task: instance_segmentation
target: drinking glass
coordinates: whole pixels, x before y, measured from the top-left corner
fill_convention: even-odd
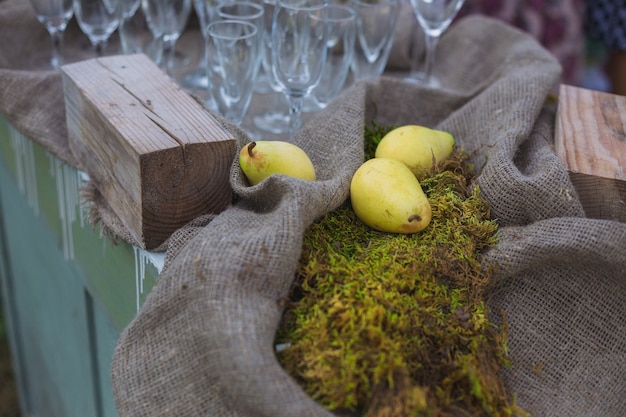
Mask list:
[[[73,9],[72,0],[30,0],[31,4],[37,16],[37,18],[46,28],[51,38],[52,44],[52,56],[50,63],[54,69],[58,69],[62,65],[63,61],[62,53],[64,32],[73,14]]]
[[[141,0],[120,0],[122,4],[122,15],[118,29],[122,53],[127,54],[145,53],[155,62],[160,62],[162,51],[161,39],[154,38],[142,9],[141,8]]]
[[[272,96],[268,100],[268,110],[254,117],[253,122],[256,127],[262,131],[277,134],[282,134],[288,132],[289,124],[288,104],[285,96],[273,76],[271,64],[271,56],[272,46],[271,41],[272,27],[276,0],[263,0],[265,29],[263,38],[264,42],[261,62],[263,70],[266,75],[266,80],[270,90],[268,93]]]
[[[93,46],[97,56],[102,56],[104,47],[112,33],[118,28],[121,16],[122,8],[120,0],[73,0],[74,13],[81,29],[88,37]]]
[[[154,37],[162,40],[162,52],[163,56],[160,64],[161,68],[170,75],[175,53],[175,46],[188,21],[192,8],[191,0],[142,0],[142,8]]]
[[[198,67],[184,74],[181,82],[183,86],[191,90],[200,89],[208,89],[208,77],[206,71],[206,45],[208,34],[207,27],[214,19],[216,12],[216,0],[193,0],[193,6],[198,20],[203,41],[201,44],[200,55],[198,61]]]
[[[417,18],[419,25],[424,29],[426,45],[426,56],[425,69],[423,73],[413,72],[408,80],[420,82],[435,87],[440,86],[440,82],[433,74],[433,69],[437,44],[438,40],[442,34],[448,27],[456,15],[463,4],[464,0],[410,0],[413,9]]]
[[[226,118],[237,124],[241,123],[248,109],[252,95],[260,63],[259,56],[260,52],[258,38],[259,34],[256,26],[250,22],[234,20],[218,20],[208,25],[207,56],[207,64],[209,79],[209,89],[217,111]]]
[[[299,126],[303,98],[311,92],[319,82],[325,64],[327,51],[326,45],[328,32],[325,20],[327,10],[325,0],[276,0],[272,34],[272,70],[274,77],[284,94],[288,97],[290,106],[290,116],[289,137],[292,137]]]
[[[140,0],[120,0],[121,4],[121,16],[118,28],[118,33],[120,37],[120,45],[123,53],[127,54],[141,52],[142,48],[141,47],[142,42],[137,41],[134,36],[134,30],[132,23],[141,3]]]
[[[248,21],[256,26],[259,33],[259,49],[262,50],[264,45],[265,28],[264,19],[264,7],[260,4],[249,1],[241,0],[229,0],[222,3],[217,6],[217,15],[220,20],[243,20]],[[262,67],[260,67],[255,86],[255,91],[263,94],[268,92],[267,79]],[[263,56],[260,52],[259,58],[261,61]]]
[[[352,0],[351,4],[357,14],[356,22],[357,30],[357,38],[355,44],[355,51],[351,66],[352,72],[355,80],[378,76],[382,74],[387,63],[395,35],[395,31],[400,9],[400,0]]]
[[[345,84],[350,68],[351,63],[353,58],[356,34],[356,13],[351,7],[338,4],[332,4],[328,6],[327,16],[325,20],[328,26],[327,55],[326,61],[319,84],[315,88],[312,92],[311,96],[319,109],[325,108],[340,92]]]

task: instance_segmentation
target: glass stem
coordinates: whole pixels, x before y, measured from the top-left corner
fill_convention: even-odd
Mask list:
[[[285,111],[285,105],[286,103],[284,94],[280,93],[276,93],[273,89],[270,93],[273,97],[273,102],[272,109],[271,111],[275,114],[280,115],[284,118],[286,114]]]
[[[199,63],[201,68],[206,68],[208,63],[207,60],[208,59],[206,43],[207,43],[207,37],[204,37],[204,41],[200,49]]]
[[[410,67],[411,76],[414,78],[419,78],[418,75],[420,71],[420,61],[422,49],[421,39],[419,35],[419,31],[415,29],[410,53],[411,58]]]
[[[59,69],[62,64],[63,66],[63,57],[62,53],[64,33],[62,30],[55,29],[50,31],[50,33],[52,44],[52,56],[51,63],[54,69]]]
[[[431,81],[435,59],[436,48],[438,40],[438,36],[429,35],[427,32],[425,37],[426,45],[426,59],[424,75],[425,81],[428,85]]]
[[[171,69],[175,51],[175,41],[163,39],[163,54],[162,58],[161,67],[167,74],[170,74]]]
[[[289,115],[289,138],[292,138],[300,126],[300,118],[303,100],[303,97],[296,97],[290,96],[289,99],[290,104]]]
[[[94,48],[96,57],[102,57],[103,55],[104,46],[104,42],[102,41],[98,41],[94,44]]]

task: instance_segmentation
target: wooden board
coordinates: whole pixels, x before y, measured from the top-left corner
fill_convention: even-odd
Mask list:
[[[560,87],[555,136],[555,150],[566,166],[573,184],[579,195],[587,216],[594,218],[618,220],[626,223],[626,97],[565,85]]]
[[[220,212],[230,203],[232,194],[229,182],[229,172],[236,150],[234,137],[222,128],[215,118],[164,73],[144,54],[97,58],[63,66],[62,71],[70,149],[124,225],[137,241],[146,249],[155,249],[176,230],[199,215]]]

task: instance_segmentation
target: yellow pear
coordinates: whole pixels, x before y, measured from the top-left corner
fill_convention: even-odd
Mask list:
[[[416,125],[406,125],[394,129],[386,134],[379,143],[376,148],[375,157],[379,157],[395,159],[400,161],[407,165],[416,176],[422,176],[424,172],[432,167],[434,161],[439,162],[448,158],[452,153],[455,143],[453,136],[447,132]]]
[[[358,218],[371,228],[384,232],[399,233],[411,233],[418,232],[427,227],[430,222],[432,215],[431,207],[416,177],[407,166],[397,160],[386,158],[374,158],[367,161],[358,168],[351,181],[350,190],[350,197],[353,209]]]
[[[256,185],[266,178],[273,174],[281,174],[306,180],[314,181],[316,178],[315,169],[309,157],[302,149],[295,145],[288,142],[280,141],[255,141],[247,144],[241,149],[239,157],[240,166],[251,185]]]

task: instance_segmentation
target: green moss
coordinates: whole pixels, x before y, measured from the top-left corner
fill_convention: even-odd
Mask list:
[[[351,209],[349,201],[311,226],[307,231],[296,283],[277,336],[277,343],[289,343],[289,347],[277,355],[284,367],[316,401],[340,415],[356,415],[369,417],[475,415],[507,416],[522,412],[507,391],[499,373],[508,363],[506,343],[506,324],[503,313],[499,327],[490,321],[486,302],[490,287],[489,272],[483,268],[481,252],[497,243],[497,224],[490,219],[488,206],[481,197],[479,188],[471,184],[473,176],[464,156],[456,151],[449,160],[443,162],[420,181],[433,209],[431,224],[422,232],[410,235],[397,235],[377,232],[362,224]],[[374,124],[366,132],[366,158],[371,158],[377,142],[387,130]]]

